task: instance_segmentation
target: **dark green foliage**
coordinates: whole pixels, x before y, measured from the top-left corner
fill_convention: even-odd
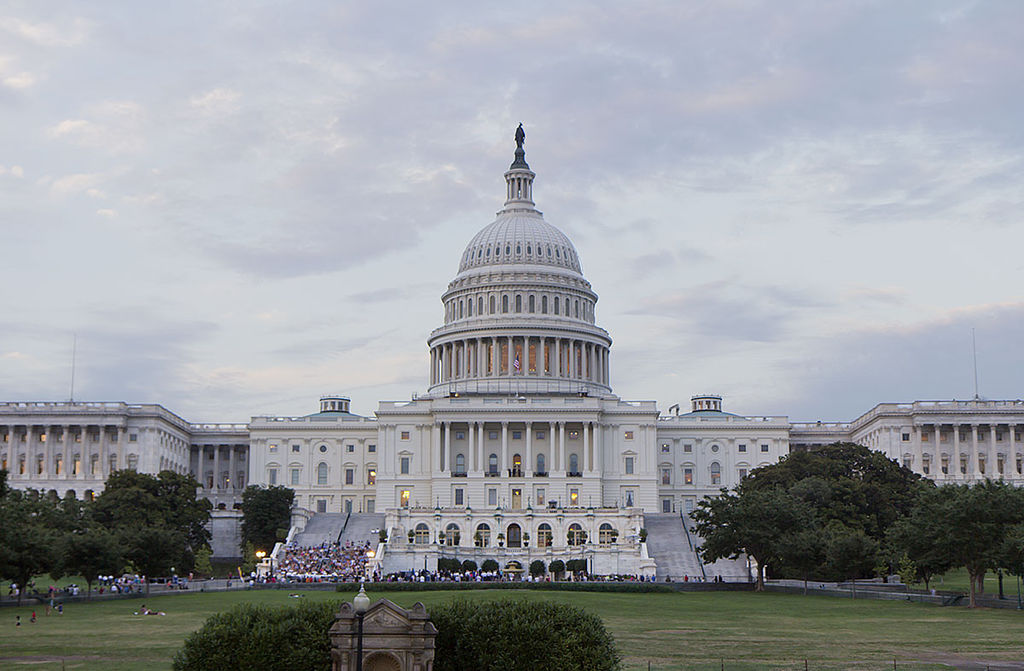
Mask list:
[[[294,490],[281,486],[273,486],[267,487],[251,485],[243,491],[242,508],[243,518],[241,532],[241,544],[250,543],[257,549],[270,553],[278,541],[283,541],[278,532],[290,526],[291,509],[294,498]]]
[[[56,565],[58,533],[43,520],[59,517],[58,501],[32,490],[25,491],[9,490],[6,496],[0,499],[0,578],[15,581],[21,587],[18,598],[19,603],[31,578],[49,571]]]
[[[879,559],[879,547],[876,541],[860,530],[850,530],[843,528],[829,535],[826,547],[825,556],[826,561],[824,569],[827,577],[838,580],[852,579],[871,574]]]
[[[123,565],[122,545],[117,536],[101,528],[97,527],[81,531],[69,533],[62,538],[57,570],[51,572],[55,578],[58,573],[66,575],[80,575],[85,578],[90,599],[92,585],[99,575],[111,575],[119,573]]]
[[[438,630],[435,646],[435,671],[532,671],[538,669],[558,669],[570,671],[608,671],[620,668],[620,659],[612,638],[599,618],[573,606],[548,602],[505,599],[491,602],[472,602],[459,600],[435,606],[430,610],[430,618]]]
[[[305,603],[297,607],[285,608],[245,604],[210,617],[202,627],[186,639],[184,646],[175,656],[173,670],[178,671],[226,671],[236,669],[259,669],[263,671],[328,671],[331,667],[329,629],[340,606],[340,602]]]
[[[473,572],[477,571],[477,565],[475,561],[467,559],[462,562],[461,566],[462,572]]]
[[[499,566],[497,562],[493,559],[486,559],[481,566],[481,570],[485,572],[494,572],[498,570]]]
[[[173,567],[177,573],[187,573],[193,567],[194,557],[184,542],[184,537],[181,532],[163,527],[146,527],[135,529],[123,529],[119,535],[125,559],[130,562],[139,573],[150,578],[171,575]],[[151,581],[147,581],[146,585],[148,590]]]
[[[531,562],[529,566],[529,574],[534,577],[543,576],[546,572],[545,565],[543,561],[538,559]]]
[[[565,572],[566,568],[565,563],[561,560],[556,559],[551,562],[548,567],[549,572],[556,577]]]
[[[588,569],[587,562],[585,559],[571,559],[566,562],[566,570],[573,573],[587,573]]]
[[[439,572],[454,573],[460,572],[462,569],[462,564],[459,560],[454,558],[440,557],[438,560],[437,568]]]
[[[624,593],[671,593],[676,591],[671,585],[648,582],[496,582],[392,582],[370,583],[365,585],[368,592],[456,591],[471,590],[525,590]],[[354,587],[350,584],[340,584],[335,587],[337,592],[350,593]]]

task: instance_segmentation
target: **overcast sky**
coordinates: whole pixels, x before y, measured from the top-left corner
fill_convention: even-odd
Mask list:
[[[727,410],[744,414],[784,414],[795,420],[850,420],[879,402],[973,397],[971,329],[976,329],[980,393],[988,398],[1019,398],[1024,377],[1024,164],[1024,2],[541,2],[491,3],[323,2],[203,2],[0,2],[0,400],[66,400],[70,393],[72,342],[77,333],[76,399],[160,403],[191,421],[246,421],[251,415],[313,413],[321,393],[347,393],[359,414],[372,414],[378,400],[404,399],[427,388],[427,334],[442,322],[441,296],[469,239],[501,208],[516,124],[524,122],[538,208],[573,240],[599,299],[597,319],[612,337],[613,390],[626,399],[656,399],[663,408],[702,392],[721,393]]]

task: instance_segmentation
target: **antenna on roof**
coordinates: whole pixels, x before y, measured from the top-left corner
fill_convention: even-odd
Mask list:
[[[77,339],[77,333],[73,333],[73,339],[72,362],[71,370],[70,393],[69,402],[73,403],[76,359]]]
[[[974,400],[980,400],[978,385],[977,357],[975,329],[971,328],[972,336],[973,369],[974,375]]]

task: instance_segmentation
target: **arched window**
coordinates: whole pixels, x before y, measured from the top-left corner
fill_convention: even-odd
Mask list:
[[[710,466],[711,484],[716,485],[721,484],[721,468],[719,462],[712,462]]]
[[[580,318],[579,299],[575,300],[575,318]]]
[[[464,454],[458,453],[455,458],[455,473],[460,474],[466,474],[465,458]]]
[[[477,527],[474,536],[474,545],[477,547],[488,547],[490,543],[490,526],[486,523],[480,523]]]
[[[528,313],[535,313],[535,297],[532,293],[528,297]]]
[[[556,297],[554,297],[553,312],[556,316],[560,314],[560,299],[557,295]]]
[[[326,485],[328,482],[328,467],[326,463],[320,462],[317,467],[317,485]]]
[[[496,454],[493,453],[488,456],[488,473],[491,475],[498,475],[498,459]]]
[[[586,541],[586,533],[578,523],[572,523],[569,527],[567,534],[567,541],[569,546],[578,546],[584,544]]]
[[[477,311],[478,315],[483,314],[484,310],[483,303],[483,298],[482,296],[477,298]]]
[[[460,544],[461,534],[459,526],[455,523],[449,523],[445,530],[445,545],[450,546],[457,546]]]
[[[458,304],[458,317],[459,319],[463,318],[463,311],[464,303],[461,299]]]
[[[509,297],[506,295],[502,295],[502,313],[509,313]]]
[[[541,314],[547,314],[548,310],[548,296],[541,296]]]
[[[467,302],[467,316],[472,317],[473,313],[473,300],[471,297]]]
[[[552,533],[551,526],[547,523],[543,523],[539,525],[537,532],[537,547],[541,548],[550,547],[552,542]]]
[[[545,454],[539,453],[536,458],[536,471],[535,475],[543,474],[547,475]]]
[[[569,456],[569,470],[571,474],[579,473],[578,462],[578,455],[575,453],[571,453]]]
[[[489,312],[490,314],[494,314],[496,309],[495,302],[495,296],[491,295],[489,301]]]
[[[520,525],[513,523],[508,525],[506,532],[506,543],[508,548],[518,548],[522,546],[522,531]]]
[[[515,454],[512,459],[512,477],[522,477],[522,460],[520,454]]]
[[[430,534],[428,526],[424,523],[419,523],[415,529],[414,535],[415,543],[419,545],[425,545],[430,543]]]
[[[515,297],[515,312],[518,313],[522,312],[522,296],[518,294]]]
[[[601,524],[599,530],[599,545],[607,545],[614,544],[617,539],[618,533],[611,524],[606,522]]]

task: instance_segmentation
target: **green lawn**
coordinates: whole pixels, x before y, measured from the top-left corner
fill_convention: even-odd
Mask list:
[[[1024,613],[1010,610],[947,608],[904,602],[860,601],[813,596],[742,593],[613,594],[588,593],[471,591],[459,592],[389,593],[385,596],[406,607],[419,600],[429,606],[452,598],[491,599],[507,594],[510,598],[545,599],[576,604],[600,616],[614,634],[629,669],[685,669],[721,669],[740,670],[803,669],[805,657],[810,669],[850,670],[891,669],[895,656],[898,669],[941,669],[953,667],[940,663],[970,660],[993,662],[1024,659]],[[242,602],[260,602],[285,605],[297,603],[283,590],[224,593],[196,593],[147,599],[70,605],[63,616],[40,616],[35,624],[27,622],[31,607],[0,609],[0,669],[165,669],[186,635],[201,625],[207,616]],[[331,592],[305,591],[304,600],[352,598]],[[133,616],[143,602],[151,609],[167,611],[167,617]],[[16,614],[22,615],[22,628],[13,626]]]

